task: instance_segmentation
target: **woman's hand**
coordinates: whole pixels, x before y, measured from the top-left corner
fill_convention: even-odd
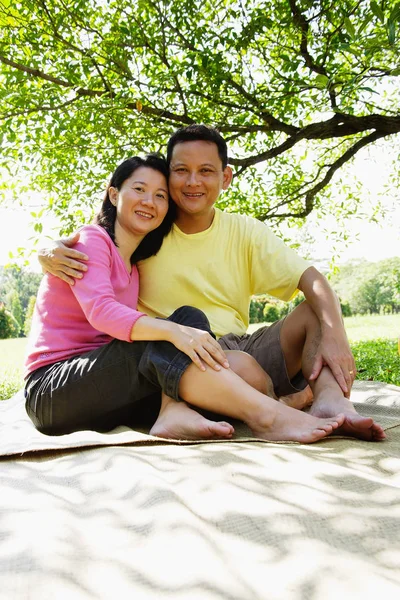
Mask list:
[[[200,370],[205,371],[206,369],[203,362],[217,371],[221,369],[221,365],[225,368],[229,368],[229,363],[225,354],[218,342],[206,331],[187,326],[176,324],[170,335],[169,340],[177,348],[186,354]]]

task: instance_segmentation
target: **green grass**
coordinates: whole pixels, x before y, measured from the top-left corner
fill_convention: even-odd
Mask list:
[[[386,339],[371,340],[361,341],[357,343],[352,343],[351,346],[357,367],[357,379],[361,380],[378,381],[382,381],[400,386],[400,360],[398,342]]]
[[[381,316],[377,315],[349,317],[345,318],[345,326],[355,357],[358,370],[357,379],[382,381],[400,386],[400,357],[397,350],[397,341],[400,334],[400,314]],[[8,398],[23,386],[22,373],[22,367],[27,338],[0,340],[0,400]],[[252,332],[265,324],[251,324],[248,332]]]
[[[358,370],[357,379],[362,380],[382,381],[400,386],[400,356],[398,352],[398,340],[400,336],[400,314],[395,315],[360,315],[344,318],[345,326]],[[251,324],[248,330],[251,334],[266,323],[260,324]]]
[[[346,330],[350,342],[357,342],[361,341],[382,339],[397,340],[400,335],[400,313],[393,315],[359,315],[351,317],[346,317],[344,320]]]
[[[400,335],[400,314],[394,315],[359,315],[345,318],[344,321],[347,334],[351,343],[355,342],[378,339],[380,338],[385,339],[397,340]],[[258,323],[249,325],[248,333],[251,333],[269,323]]]
[[[27,338],[18,338],[16,339],[12,339],[0,340],[0,400],[6,399],[10,397],[19,389],[23,386],[22,369]]]

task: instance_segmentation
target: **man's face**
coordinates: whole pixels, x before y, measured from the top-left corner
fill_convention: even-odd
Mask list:
[[[171,157],[169,187],[171,197],[176,202],[178,209],[188,215],[207,216],[212,213],[213,207],[223,189],[227,189],[232,179],[232,172],[229,166],[223,169],[216,144],[204,141],[191,141],[179,143],[175,146]]]

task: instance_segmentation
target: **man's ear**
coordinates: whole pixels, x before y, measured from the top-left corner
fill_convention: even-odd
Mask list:
[[[115,187],[110,186],[108,190],[108,195],[111,203],[116,207],[118,194],[118,189]]]
[[[231,168],[232,167],[228,166],[224,168],[223,175],[223,182],[222,189],[227,190],[230,185],[233,177],[233,173]]]

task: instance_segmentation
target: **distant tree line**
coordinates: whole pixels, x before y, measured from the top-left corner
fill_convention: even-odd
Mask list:
[[[344,264],[336,274],[331,277],[330,281],[341,301],[345,316],[355,314],[394,314],[400,312],[400,258],[395,257],[374,263],[363,260],[354,260]]]
[[[363,260],[353,260],[341,266],[337,273],[330,277],[330,281],[340,300],[344,317],[359,314],[392,314],[400,312],[400,258],[393,258],[374,263]],[[0,339],[13,337],[28,336],[37,292],[42,276],[24,269],[0,267]],[[285,316],[305,299],[302,294],[298,294],[291,302],[286,303],[265,295],[252,297],[250,307],[250,323],[273,322]]]
[[[392,314],[400,312],[400,258],[392,258],[374,263],[363,260],[353,260],[341,266],[337,273],[330,277],[330,282],[337,294],[341,304],[343,316],[349,316],[359,314]],[[272,322],[285,316],[305,298],[299,293],[292,302],[286,303],[275,299],[267,295],[253,297],[250,307],[250,323]]]

